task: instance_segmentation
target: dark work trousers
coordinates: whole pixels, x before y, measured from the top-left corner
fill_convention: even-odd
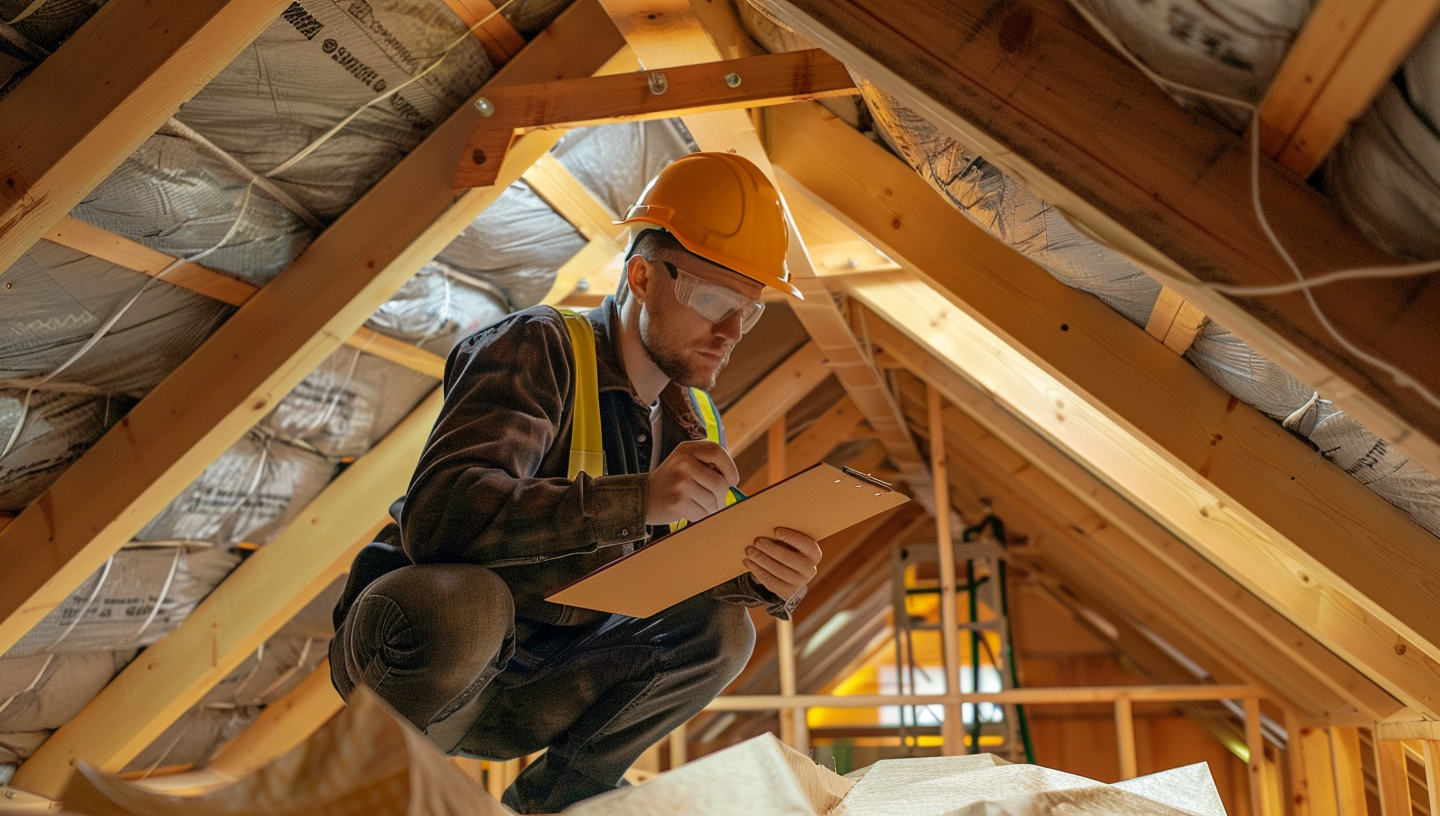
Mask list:
[[[644,620],[616,615],[580,626],[557,626],[515,617],[509,589],[495,573],[471,564],[405,566],[376,580],[358,596],[330,647],[333,680],[343,696],[363,682],[449,753],[503,761],[548,748],[544,756],[523,770],[502,801],[522,813],[554,813],[575,802],[617,787],[629,766],[651,745],[696,714],[741,671],[753,650],[755,631],[745,608],[698,595]]]

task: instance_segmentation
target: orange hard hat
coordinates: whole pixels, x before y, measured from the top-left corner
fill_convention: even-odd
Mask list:
[[[650,182],[620,224],[650,224],[668,230],[688,251],[770,287],[803,300],[802,294],[792,283],[785,263],[788,231],[779,194],[771,181],[750,161],[738,155],[719,152],[700,152],[681,157],[667,166]]]

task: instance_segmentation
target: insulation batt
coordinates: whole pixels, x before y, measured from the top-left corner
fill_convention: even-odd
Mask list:
[[[107,0],[19,0],[0,0],[0,97],[4,96],[32,69],[57,48],[102,6]]]
[[[18,512],[28,506],[135,404],[136,400],[122,396],[37,392],[30,397],[28,409],[23,412],[24,425],[11,450],[0,462],[0,510]],[[0,393],[0,445],[11,436],[17,423],[21,422],[26,393],[22,390],[2,389]]]
[[[35,626],[4,655],[6,659],[47,652],[109,651],[150,645],[176,627],[211,590],[239,563],[239,555],[209,546],[177,543],[167,546],[126,547],[119,551]]]
[[[443,357],[459,342],[480,328],[508,315],[507,300],[503,292],[479,279],[472,278],[438,262],[431,262],[402,286],[396,294],[371,316],[366,325],[374,330],[405,341]]]
[[[639,197],[646,183],[670,162],[697,149],[677,119],[615,124],[578,129],[568,133],[554,149],[554,156],[609,213],[619,219]]]
[[[396,425],[438,384],[437,380],[406,367],[343,345],[289,393],[261,423],[261,427],[288,441],[306,445],[332,459],[361,456]]]
[[[251,430],[220,457],[134,537],[139,541],[189,540],[230,546],[241,542],[264,543],[275,537],[335,476],[335,465],[324,457],[273,438],[258,430]]]
[[[0,734],[58,729],[76,715],[137,654],[135,649],[113,651],[38,653],[24,657],[0,658]]]

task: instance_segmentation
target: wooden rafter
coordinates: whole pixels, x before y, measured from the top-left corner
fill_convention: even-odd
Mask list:
[[[1440,13],[1440,1],[1422,0],[1321,0],[1310,14],[1280,68],[1259,110],[1262,150],[1301,177],[1311,175],[1339,141],[1353,121],[1362,115]]]
[[[541,129],[582,127],[625,121],[641,121],[766,106],[856,93],[854,85],[844,65],[818,50],[746,57],[632,73],[558,81],[495,89],[476,101],[484,114],[458,157],[455,188],[492,185],[512,141],[518,134]]]
[[[805,302],[791,303],[797,316],[832,365],[839,381],[866,417],[922,505],[929,508],[930,477],[879,374],[870,367],[808,257],[802,241],[791,241],[786,260],[796,286],[805,294]],[[651,70],[752,54],[754,46],[742,29],[729,5],[718,3],[693,3],[688,0],[600,0],[641,61]],[[734,152],[754,162],[763,172],[774,177],[770,162],[748,115],[742,111],[725,111],[682,117],[686,127],[702,149]]]
[[[499,67],[507,63],[523,49],[526,43],[523,37],[497,10],[491,0],[445,0],[446,5],[471,29],[471,33],[484,47],[494,66]]]
[[[577,294],[589,298],[599,298],[592,303],[584,304],[587,308],[598,304],[599,299],[614,292],[620,274],[622,250],[614,240],[602,235],[591,239],[580,251],[559,268],[556,279],[550,291],[541,302],[547,305],[579,306],[574,299]]]
[[[1260,227],[1250,203],[1250,155],[1245,141],[1214,121],[1186,112],[1112,48],[1108,48],[1063,0],[928,0],[882,10],[857,0],[775,0],[783,20],[951,136],[1010,174],[1107,244],[1117,248],[1260,352],[1435,472],[1440,472],[1440,410],[1384,371],[1352,354],[1323,327],[1301,294],[1231,300],[1204,284],[1256,285],[1294,282],[1293,274]],[[1406,372],[1434,394],[1440,394],[1440,367],[1433,365],[1433,349],[1440,344],[1440,278],[1350,281],[1313,292],[1329,320],[1350,342]],[[1334,205],[1297,176],[1262,156],[1260,184],[1270,224],[1306,275],[1344,268],[1382,266],[1395,262],[1346,222]]]
[[[732,406],[725,412],[724,418],[728,448],[733,458],[764,434],[773,423],[805,398],[831,374],[822,351],[814,341],[805,344],[751,388]]]
[[[283,273],[242,306],[221,328],[0,533],[0,555],[14,560],[0,593],[0,650],[14,643],[143,526],[363,323],[388,297],[478,215],[504,188],[486,188],[457,197],[449,188],[449,167],[479,113],[465,104],[332,225]],[[556,19],[548,33],[500,71],[487,87],[528,82],[544,77],[590,74],[625,47],[594,0],[579,0]],[[561,135],[557,130],[528,135],[512,150],[506,173],[514,180]]]
[[[849,397],[843,397],[824,412],[811,426],[788,442],[784,451],[785,475],[798,472],[820,462],[843,441],[846,435],[863,420],[858,409]],[[763,473],[757,473],[741,485],[742,492],[748,495],[761,489],[776,480]]]
[[[7,269],[105,178],[191,96],[247,46],[278,16],[288,0],[234,0],[202,4],[187,0],[117,0],[101,7],[62,47],[44,61],[0,102],[0,255],[0,272]],[[99,65],[105,72],[104,81],[94,81]]]
[[[178,628],[145,650],[145,659],[133,661],[91,702],[55,734],[16,773],[14,785],[48,796],[59,796],[79,759],[108,772],[118,772],[340,575],[347,572],[355,553],[377,535],[385,508],[406,489],[410,474],[443,403],[438,389],[391,432],[322,491],[277,538],[250,556],[187,616]]]
[[[1434,538],[1399,511],[1258,412],[1246,406],[1089,294],[1063,286],[1034,264],[995,240],[934,194],[907,166],[813,104],[771,110],[771,153],[788,180],[934,288],[869,275],[831,279],[872,307],[884,298],[888,319],[953,369],[983,384],[1052,440],[1194,547],[1378,682],[1404,683],[1412,705],[1434,694],[1440,630],[1418,633],[1440,625],[1428,586],[1440,580]],[[1319,612],[1356,603],[1366,612],[1363,618]]]
[[[576,228],[587,241],[605,237],[617,245],[627,230],[626,226],[612,223],[615,219],[555,156],[547,154],[533,164],[522,177],[536,194]]]

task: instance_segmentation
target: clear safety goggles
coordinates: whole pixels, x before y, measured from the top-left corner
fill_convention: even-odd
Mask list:
[[[740,315],[740,329],[742,334],[749,331],[758,321],[764,309],[763,302],[750,299],[730,288],[718,283],[704,280],[679,268],[667,261],[660,261],[668,270],[675,282],[673,286],[677,300],[713,323],[720,324],[736,313]]]

